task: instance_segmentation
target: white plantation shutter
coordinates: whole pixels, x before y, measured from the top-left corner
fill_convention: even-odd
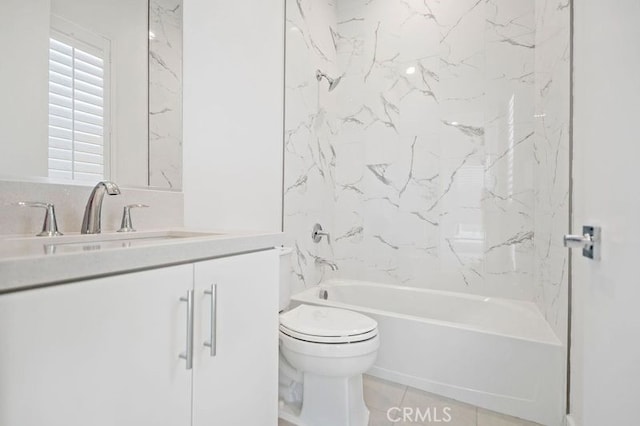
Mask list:
[[[53,34],[50,39],[49,64],[49,157],[48,161],[49,177],[61,179],[97,182],[105,177],[105,149],[108,143],[106,108],[107,81],[105,69],[108,52],[86,45],[68,36]]]

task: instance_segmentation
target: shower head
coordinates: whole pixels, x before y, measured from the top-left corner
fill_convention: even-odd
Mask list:
[[[340,76],[336,78],[335,79],[328,76],[320,70],[316,70],[316,79],[321,82],[322,78],[324,78],[328,81],[329,85],[329,86],[328,90],[331,91],[335,89],[339,83],[342,77],[343,76]]]

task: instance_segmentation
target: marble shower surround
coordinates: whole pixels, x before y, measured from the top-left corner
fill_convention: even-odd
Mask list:
[[[570,0],[536,0],[535,98],[536,114],[534,150],[535,166],[535,228],[534,232],[535,286],[535,301],[562,342],[567,342],[569,261],[567,249],[563,247],[561,236],[569,232],[569,174],[567,169],[570,161],[570,75],[571,71],[570,44]]]
[[[560,302],[567,283],[558,281],[559,251],[548,255],[537,246],[545,232],[549,241],[555,233],[543,218],[561,220],[562,212],[548,213],[547,203],[537,206],[549,186],[545,178],[552,163],[540,160],[542,145],[540,120],[536,121],[541,105],[540,68],[536,63],[541,54],[552,63],[557,41],[549,41],[548,53],[537,52],[536,45],[542,36],[542,14],[552,15],[562,5],[543,0],[367,1],[362,0],[318,1],[287,1],[287,53],[285,165],[285,228],[295,249],[293,274],[298,288],[316,284],[325,277],[343,277],[536,301],[549,320],[566,317],[566,306]],[[343,79],[338,87],[331,93],[312,79],[316,67],[325,67]],[[312,244],[308,233],[317,220],[332,234],[331,243]],[[568,103],[556,97],[545,102],[550,116],[568,112]],[[555,171],[568,176],[567,159],[554,156],[550,147],[545,158],[558,158]],[[556,25],[568,27],[568,20],[556,15]],[[558,178],[554,193],[562,191],[564,181]],[[569,85],[558,80],[558,90]]]
[[[293,247],[293,291],[297,292],[320,281],[328,270],[334,267],[334,254],[330,245],[313,243],[310,237],[313,225],[320,222],[326,230],[333,230],[336,154],[332,140],[335,136],[337,91],[328,92],[326,80],[318,84],[314,73],[318,68],[330,76],[338,76],[337,52],[332,33],[327,29],[337,26],[337,11],[333,3],[322,1],[286,0],[286,49],[285,114],[284,227],[287,237],[286,244]]]

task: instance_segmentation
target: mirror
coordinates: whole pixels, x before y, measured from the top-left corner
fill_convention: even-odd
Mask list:
[[[147,187],[180,190],[182,185],[182,0],[3,0],[3,12],[0,18],[0,50],[4,56],[0,70],[0,174],[1,178],[62,183],[78,183],[92,185],[100,180],[109,179],[127,187]]]

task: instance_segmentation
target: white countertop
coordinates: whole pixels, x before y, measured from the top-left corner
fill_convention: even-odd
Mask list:
[[[283,237],[281,233],[231,232],[209,230],[171,229],[165,230],[139,232],[128,234],[109,233],[93,235],[70,234],[58,237],[9,236],[0,237],[0,293],[10,292],[43,286],[133,271],[193,262],[224,256],[268,249],[281,245]]]

